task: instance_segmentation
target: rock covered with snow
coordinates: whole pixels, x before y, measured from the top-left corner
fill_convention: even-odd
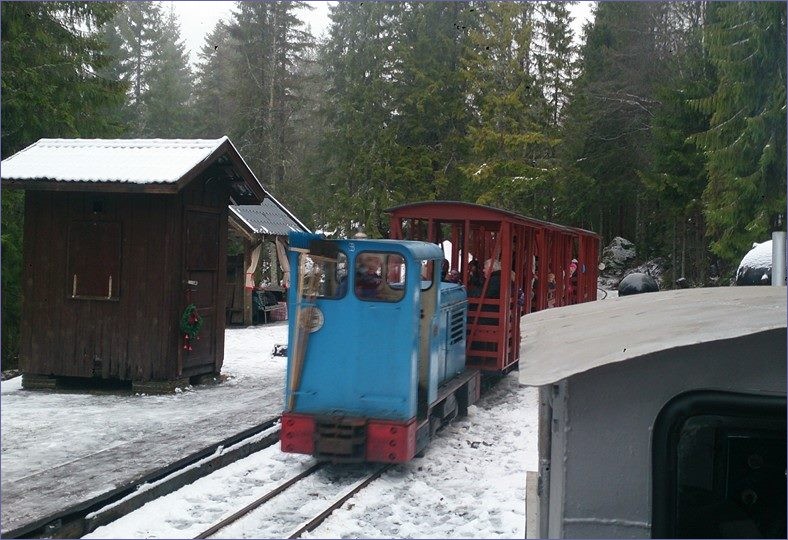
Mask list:
[[[636,254],[635,244],[621,237],[615,237],[608,246],[604,247],[600,261],[604,264],[604,268],[600,274],[607,276],[615,276],[620,275],[635,258]]]
[[[752,249],[745,255],[740,263],[736,274],[735,285],[743,286],[750,285],[771,285],[772,259],[772,241],[770,240],[760,243],[754,243]]]
[[[650,275],[640,272],[633,272],[624,277],[618,285],[618,290],[619,296],[623,296],[651,292],[659,292],[659,287],[656,280]]]

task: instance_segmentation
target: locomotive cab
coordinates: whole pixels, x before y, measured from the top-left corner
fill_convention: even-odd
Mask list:
[[[317,235],[291,233],[289,261],[293,269],[289,291],[289,339],[285,410],[282,416],[281,447],[284,452],[306,453],[330,461],[363,461],[400,462],[409,460],[425,446],[436,425],[462,411],[478,397],[478,372],[465,372],[464,361],[467,303],[464,290],[458,285],[440,283],[439,274],[443,251],[432,243],[383,240],[327,240]]]

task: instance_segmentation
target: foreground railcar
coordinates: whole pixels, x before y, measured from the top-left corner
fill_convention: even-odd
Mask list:
[[[389,209],[391,237],[395,239],[420,240],[438,244],[448,240],[451,244],[451,253],[447,255],[447,272],[456,271],[458,280],[467,286],[470,298],[470,314],[466,347],[467,365],[491,373],[505,373],[517,368],[520,357],[520,317],[526,314],[546,309],[596,300],[600,237],[594,232],[530,218],[511,212],[491,207],[456,201],[430,201],[404,205]],[[491,264],[490,271],[485,273],[484,265],[489,260]]]
[[[540,538],[786,538],[786,287],[722,287],[660,292],[619,298],[537,313],[523,318],[523,359],[519,371],[520,383],[539,387],[539,470],[527,473],[526,537]]]
[[[465,368],[467,298],[462,286],[440,282],[440,262],[444,255],[438,246],[422,242],[381,240],[327,240],[318,235],[291,232],[289,260],[292,271],[289,301],[288,369],[281,432],[281,449],[286,452],[303,453],[334,462],[405,462],[425,448],[432,434],[441,424],[464,412],[479,398],[479,371]]]

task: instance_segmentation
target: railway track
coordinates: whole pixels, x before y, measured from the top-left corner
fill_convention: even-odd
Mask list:
[[[279,416],[268,420],[200,450],[176,462],[155,470],[107,492],[71,506],[53,514],[8,531],[3,531],[3,538],[78,538],[135,510],[155,499],[173,492],[219,469],[275,444],[279,438]]]
[[[303,493],[291,495],[296,500],[315,497],[316,493],[309,493],[315,489],[315,485],[304,481],[330,467],[324,463],[316,463],[305,470],[281,483],[246,506],[207,529],[193,538],[198,539],[209,538],[226,529],[243,518],[260,511],[261,520],[268,524],[273,523],[286,525],[294,517],[300,517],[297,512],[292,512],[292,507],[286,502],[266,511],[265,505],[287,490],[299,490]],[[361,467],[356,470],[344,471],[344,474],[334,471],[324,475],[329,483],[338,485],[340,491],[329,496],[329,500],[322,504],[319,511],[287,530],[278,531],[269,529],[259,533],[257,537],[278,537],[291,539],[298,538],[304,533],[313,530],[329,517],[333,511],[339,508],[347,501],[390,468],[391,464]]]

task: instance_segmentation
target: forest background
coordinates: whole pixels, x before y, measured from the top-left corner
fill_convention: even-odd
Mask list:
[[[361,229],[374,238],[388,236],[386,208],[419,200],[460,200],[494,206],[537,218],[594,230],[607,242],[616,235],[634,241],[642,259],[663,257],[669,269],[668,286],[681,276],[696,286],[727,283],[752,242],[767,240],[776,215],[786,210],[786,4],[782,2],[601,2],[579,38],[573,40],[569,2],[340,2],[330,8],[331,23],[325,38],[317,42],[297,15],[307,8],[302,2],[239,2],[228,22],[219,21],[208,36],[192,70],[175,15],[166,2],[2,2],[2,158],[44,137],[217,138],[228,134],[264,186],[311,227],[343,237]],[[23,191],[2,190],[2,361],[5,369],[16,365],[21,298]]]

